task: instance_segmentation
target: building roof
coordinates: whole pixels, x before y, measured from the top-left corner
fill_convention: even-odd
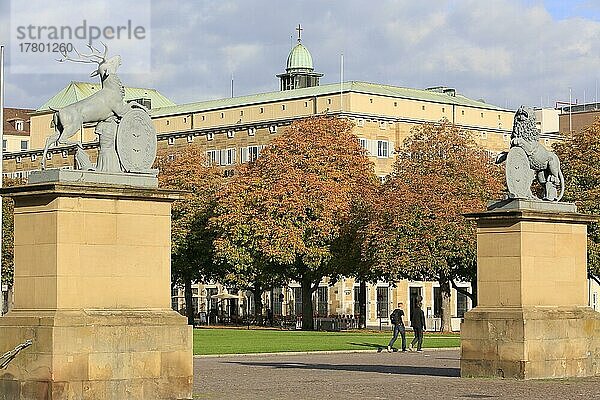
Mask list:
[[[288,56],[287,61],[287,65],[286,69],[289,73],[291,70],[302,69],[308,69],[313,70],[313,64],[312,57],[310,53],[306,47],[300,43],[292,48]]]
[[[342,84],[336,83],[298,89],[270,92],[238,97],[198,102],[153,109],[150,114],[155,117],[199,112],[280,101],[316,96],[340,94],[340,89],[345,93],[352,92],[386,96],[397,98],[419,100],[445,104],[467,106],[485,109],[500,110],[505,109],[489,104],[468,98],[459,94],[451,95],[434,91],[415,89],[356,81],[349,81]]]
[[[41,113],[62,108],[90,96],[101,89],[101,83],[77,82],[73,81],[34,112]],[[125,101],[143,98],[149,98],[151,101],[152,108],[157,108],[171,106],[176,104],[164,96],[154,89],[140,88],[125,87]]]
[[[31,109],[8,108],[4,108],[4,126],[3,124],[4,132],[3,130],[4,135],[26,136],[30,136],[30,114],[35,111]],[[16,121],[23,121],[23,130],[16,130]]]

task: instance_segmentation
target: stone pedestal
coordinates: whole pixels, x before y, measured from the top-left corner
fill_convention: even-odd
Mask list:
[[[13,310],[0,319],[0,355],[28,339],[33,339],[33,345],[21,351],[5,370],[0,370],[0,399],[95,399],[192,399],[192,333],[184,318],[170,309],[170,204],[176,197],[173,192],[151,189],[69,183],[49,183],[3,190],[15,200],[15,301]]]
[[[468,215],[477,221],[478,299],[478,306],[466,313],[461,329],[461,377],[500,377],[524,379],[596,376],[600,371],[600,314],[587,307],[587,271],[586,267],[587,223],[596,220],[589,216],[577,214],[575,206],[571,204],[528,201],[517,199],[490,208],[486,213]]]

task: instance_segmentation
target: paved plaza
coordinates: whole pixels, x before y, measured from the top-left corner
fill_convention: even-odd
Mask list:
[[[194,399],[399,399],[545,399],[600,399],[600,377],[583,379],[527,381],[484,379],[463,379],[459,377],[459,350],[425,350],[424,353],[384,353],[366,352],[354,353],[275,355],[254,355],[194,358]]]

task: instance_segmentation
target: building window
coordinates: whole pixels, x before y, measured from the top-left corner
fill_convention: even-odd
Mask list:
[[[441,316],[442,300],[441,292],[441,288],[439,287],[434,287],[433,290],[434,299],[433,316],[435,318],[440,318]]]
[[[19,131],[23,131],[24,129],[24,122],[21,120],[17,120],[15,123],[15,129]]]
[[[175,155],[173,154],[169,154],[167,159],[168,159],[169,162],[175,161]]]
[[[184,117],[183,120],[184,123],[188,122],[187,121],[187,117]]]
[[[304,106],[307,107],[308,107],[308,102],[304,102]]]
[[[187,137],[187,141],[188,143],[192,143],[194,139],[193,135],[188,135]]]
[[[362,138],[358,138],[359,143],[361,147],[367,150],[368,150],[368,139]]]
[[[254,136],[256,132],[256,128],[255,127],[252,127],[248,128],[248,135],[250,136]]]
[[[379,125],[380,129],[384,129],[383,130],[387,128],[387,125],[385,121],[380,121]]]
[[[52,153],[48,152],[46,155],[46,159],[49,160],[51,160],[53,155]]]
[[[168,145],[174,145],[175,143],[175,138],[173,137],[169,137],[167,141],[168,141]]]
[[[285,105],[286,104],[282,105],[282,111],[285,111],[286,107]]]
[[[322,287],[318,287],[316,294],[317,312],[318,316],[327,316],[328,314],[328,289],[327,285]]]
[[[227,149],[221,150],[220,160],[220,164],[225,166],[226,165],[232,165],[235,163],[236,155],[236,149],[234,148],[229,148]]]
[[[445,113],[445,109],[446,108],[442,107],[442,113]]]
[[[483,117],[484,119],[484,113],[483,112],[480,114],[482,119]]]
[[[202,115],[202,121],[205,121],[205,117],[206,116]]]
[[[509,142],[510,138],[510,135],[506,134],[504,134],[503,137],[503,141],[505,142]]]
[[[251,161],[255,161],[258,157],[260,154],[260,150],[259,146],[248,146],[248,160]]]
[[[371,97],[369,100],[371,104],[373,103],[373,99]]]
[[[166,123],[167,126],[170,125],[170,122],[167,118]]]
[[[5,139],[3,139],[2,143],[2,147],[3,151],[6,151],[7,149],[7,140]]]
[[[21,163],[22,159],[21,156],[17,156],[16,158],[16,162],[19,163]]]
[[[62,158],[68,158],[68,151],[66,150],[62,150],[61,154]]]
[[[235,132],[232,130],[228,130],[227,134],[227,138],[234,138],[235,136]]]
[[[219,150],[208,150],[206,153],[208,163],[210,164],[217,165],[220,163],[220,154]]]
[[[389,157],[389,143],[388,141],[378,140],[377,143],[377,157],[381,158],[385,158]]]
[[[481,138],[482,140],[486,140],[487,138],[487,132],[481,132]]]
[[[465,111],[463,109],[461,112],[462,117],[463,116],[465,115]]]
[[[269,132],[273,134],[277,132],[277,127],[276,125],[272,125],[270,126],[269,127]]]
[[[394,103],[394,107],[397,107],[397,104],[399,103],[395,102]]]
[[[264,107],[260,107],[259,109],[259,113],[261,114],[264,113]]]
[[[457,310],[456,314],[457,318],[464,318],[464,315],[467,311],[467,296],[464,294],[457,291]]]
[[[223,120],[224,116],[224,114],[222,111],[221,113],[221,117]]]
[[[244,111],[242,109],[240,112],[240,116],[243,116],[244,115]]]
[[[212,141],[214,138],[214,134],[213,132],[209,132],[208,134],[207,132],[207,139],[208,141]]]
[[[424,111],[426,109],[424,105],[423,104],[422,109]]]
[[[20,145],[21,152],[22,151],[24,151],[28,149],[28,141],[26,140],[21,140]]]
[[[273,303],[272,307],[273,315],[276,316],[281,316],[282,314],[283,295],[282,290],[281,288],[274,288],[273,291]]]
[[[362,127],[364,126],[364,121],[365,123],[364,119],[358,119],[357,124],[357,126]]]
[[[389,287],[377,287],[377,318],[388,318],[389,314]]]
[[[32,162],[37,160],[37,154],[32,154],[30,157],[30,158]]]
[[[354,308],[353,306],[354,315],[356,316],[360,315],[360,286],[356,286],[353,288],[354,300]]]
[[[294,310],[293,310],[295,315],[301,315],[302,313],[302,291],[301,287],[293,287],[292,290],[294,298]]]
[[[498,116],[498,120],[501,120],[501,116],[500,113]]]

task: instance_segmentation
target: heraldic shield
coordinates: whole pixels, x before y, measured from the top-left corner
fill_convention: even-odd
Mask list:
[[[156,131],[150,117],[146,111],[141,109],[132,109],[125,114],[119,124],[117,132],[116,143],[116,148],[120,163],[125,172],[146,174],[158,172],[152,169],[152,165],[156,156],[157,146],[157,140]]]
[[[529,160],[527,155],[523,148],[515,146],[510,148],[506,160],[506,179],[510,198],[533,198],[535,197],[531,191],[531,186],[534,179],[534,172],[529,165]]]

